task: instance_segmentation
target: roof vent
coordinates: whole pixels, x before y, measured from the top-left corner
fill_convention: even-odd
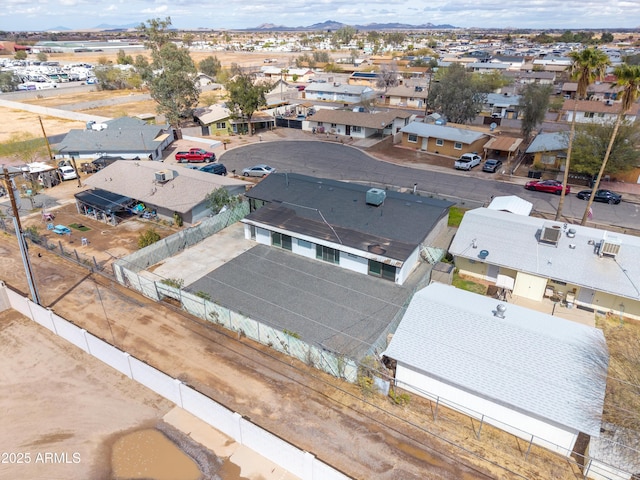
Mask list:
[[[576,230],[573,228],[569,228],[566,234],[568,238],[574,238],[576,234]]]
[[[601,257],[605,255],[607,256],[614,257],[618,254],[621,246],[621,240],[616,236],[609,235],[605,231],[603,240],[600,242],[600,246],[598,250],[599,256]]]
[[[380,206],[384,201],[386,197],[386,193],[384,190],[376,188],[370,188],[366,193],[366,204],[377,206]]]
[[[488,257],[489,253],[489,251],[487,250],[480,250],[479,255],[478,253],[478,258],[480,258],[482,260],[486,259]]]
[[[155,181],[160,183],[164,183],[174,178],[174,171],[172,170],[163,170],[155,172]]]
[[[494,316],[498,317],[499,318],[505,318],[506,306],[507,305],[502,304],[498,304],[495,311],[493,312]]]
[[[541,243],[550,245],[557,246],[562,232],[560,225],[553,225],[547,224],[542,226],[539,242]]]

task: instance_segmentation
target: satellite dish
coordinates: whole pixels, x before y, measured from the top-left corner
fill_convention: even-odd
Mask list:
[[[490,131],[494,131],[496,129],[497,125],[495,122],[492,122],[490,125]]]

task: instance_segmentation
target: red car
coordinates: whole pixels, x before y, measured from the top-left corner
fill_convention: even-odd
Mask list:
[[[543,181],[531,181],[526,183],[524,187],[528,190],[539,191],[560,195],[562,190],[562,183],[558,181],[554,180],[545,180]],[[566,185],[565,194],[570,193],[570,186]]]

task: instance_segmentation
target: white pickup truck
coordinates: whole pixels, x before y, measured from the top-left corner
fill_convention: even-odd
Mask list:
[[[464,170],[470,171],[474,167],[480,165],[481,159],[479,155],[471,153],[467,153],[462,155],[458,160],[456,160],[454,165],[455,169]]]

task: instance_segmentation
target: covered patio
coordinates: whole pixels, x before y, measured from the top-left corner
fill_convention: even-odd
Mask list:
[[[131,216],[130,207],[134,202],[132,198],[117,194],[101,189],[92,189],[75,194],[77,211],[94,219],[115,225],[126,217]]]

